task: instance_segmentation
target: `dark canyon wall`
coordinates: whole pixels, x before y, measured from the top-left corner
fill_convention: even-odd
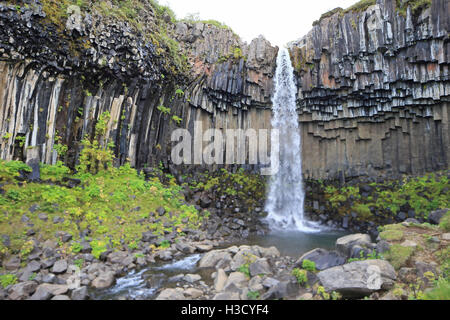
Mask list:
[[[188,128],[192,133],[194,121],[202,121],[204,129],[215,128],[224,132],[228,129],[270,129],[271,101],[278,49],[261,37],[245,44],[229,29],[208,23],[173,22],[167,17],[158,18],[150,4],[143,13],[144,30],[138,33],[130,23],[89,10],[70,13],[61,27],[50,22],[38,1],[25,1],[28,5],[18,6],[7,1],[0,3],[0,110],[1,159],[26,159],[38,155],[41,161],[51,164],[58,160],[54,145],[69,145],[69,151],[58,159],[75,166],[83,137],[92,137],[97,119],[107,110],[111,115],[108,125],[107,138],[115,143],[115,152],[120,164],[128,160],[136,167],[170,163],[170,134],[177,128]],[[387,175],[448,169],[449,148],[448,109],[450,90],[448,68],[450,59],[448,27],[448,0],[434,0],[430,8],[413,13],[409,9],[404,17],[395,6],[396,2],[385,0],[362,11],[338,12],[320,21],[306,37],[289,45],[299,87],[298,103],[302,128],[304,173],[309,178],[331,178],[366,174]],[[161,27],[181,45],[174,58],[185,60],[189,68],[182,71],[163,47],[151,37]]]
[[[449,37],[450,1],[434,0],[429,8],[413,11],[407,6],[396,6],[396,0],[379,0],[362,12],[337,10],[317,23],[308,35],[290,45],[291,53],[296,70],[299,88],[298,99],[303,136],[304,165],[306,175],[312,177],[351,176],[368,174],[389,176],[405,173],[414,174],[449,168],[449,119],[450,83],[449,79],[450,47]]]

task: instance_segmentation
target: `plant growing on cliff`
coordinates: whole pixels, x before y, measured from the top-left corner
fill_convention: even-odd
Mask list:
[[[91,142],[87,137],[81,141],[83,148],[80,154],[79,163],[76,168],[78,172],[95,174],[100,171],[111,169],[113,165],[114,157],[113,151],[114,143],[105,141],[105,136],[107,129],[108,123],[111,117],[109,112],[105,112],[100,116],[95,128],[95,136],[93,141]]]

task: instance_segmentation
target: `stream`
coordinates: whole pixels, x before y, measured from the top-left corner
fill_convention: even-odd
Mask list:
[[[194,254],[169,263],[165,262],[158,262],[138,271],[133,271],[121,278],[118,278],[115,285],[109,289],[101,290],[90,290],[90,297],[95,300],[154,300],[160,288],[174,288],[181,281],[175,277],[181,274],[198,274],[202,276],[202,280],[208,285],[212,285],[213,281],[211,276],[215,269],[200,269],[196,266],[202,257],[202,254]],[[270,247],[275,246],[283,256],[290,256],[296,258],[309,251],[316,248],[333,249],[335,245],[336,240],[347,233],[340,231],[325,231],[320,233],[314,233],[288,232],[280,234],[270,234],[262,236],[253,236],[239,243],[230,244],[225,247],[248,245],[257,245],[263,247]]]

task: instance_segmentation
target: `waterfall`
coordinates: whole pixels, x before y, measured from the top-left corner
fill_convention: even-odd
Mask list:
[[[305,196],[303,187],[301,147],[301,138],[299,127],[298,116],[296,110],[296,87],[293,76],[293,68],[290,59],[289,53],[287,49],[280,49],[277,59],[277,66],[275,78],[275,93],[273,99],[272,129],[279,129],[279,137],[276,142],[272,134],[272,144],[279,143],[279,155],[272,154],[272,161],[278,161],[279,165],[279,170],[271,179],[266,207],[266,211],[269,213],[266,219],[272,230],[276,231],[283,230],[310,232],[315,232],[320,231],[309,222],[305,221],[304,216],[304,200]],[[280,158],[275,159],[276,155]]]

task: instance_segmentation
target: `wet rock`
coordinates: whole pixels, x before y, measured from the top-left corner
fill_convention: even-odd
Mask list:
[[[306,253],[297,260],[294,266],[301,268],[304,260],[308,260],[314,262],[317,270],[324,270],[333,267],[342,265],[346,263],[347,259],[336,252],[330,252],[324,249],[315,249]]]
[[[108,272],[103,272],[97,277],[93,280],[91,286],[97,289],[105,289],[110,287],[114,284],[115,280],[115,273],[111,271],[106,271]]]
[[[346,297],[362,297],[367,296],[377,291],[391,288],[396,280],[396,274],[394,269],[389,262],[382,260],[369,260],[365,261],[359,261],[340,266],[334,267],[318,273],[317,276],[327,292],[337,291]]]

